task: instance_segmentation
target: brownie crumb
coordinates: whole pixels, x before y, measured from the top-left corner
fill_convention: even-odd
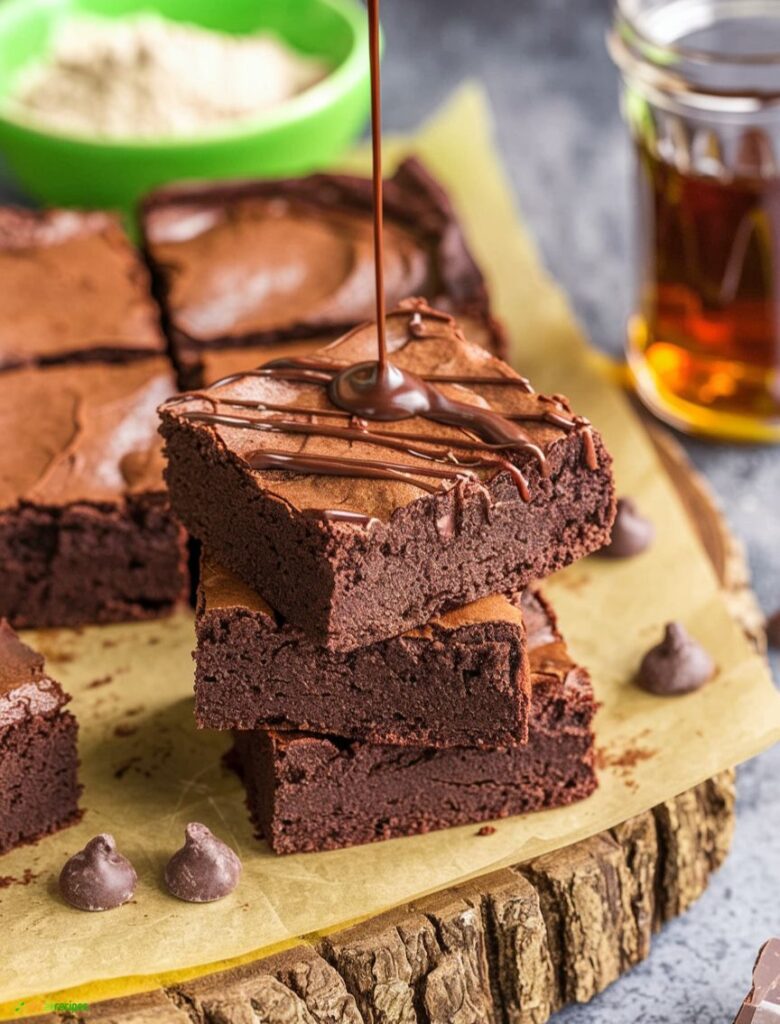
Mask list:
[[[141,762],[139,755],[131,758],[118,767],[114,772],[114,778],[120,781],[130,769]]]
[[[113,676],[109,675],[105,675],[107,676],[100,677],[94,680],[88,684],[88,689],[94,689],[102,687],[109,684],[113,681]]]
[[[114,736],[118,738],[126,738],[132,736],[138,731],[136,726],[131,725],[127,723],[119,723],[114,730]]]
[[[595,755],[595,763],[598,770],[609,768],[613,769],[626,787],[632,790],[637,790],[637,784],[633,774],[633,769],[641,762],[649,760],[655,756],[657,751],[652,749],[637,746],[627,748],[613,754],[602,748],[597,749]]]
[[[475,834],[480,837],[493,835],[496,831],[496,827],[489,825],[483,825]]]
[[[34,872],[27,867],[21,877],[9,876],[0,876],[0,889],[7,888],[15,884],[26,886],[39,877],[39,873]]]

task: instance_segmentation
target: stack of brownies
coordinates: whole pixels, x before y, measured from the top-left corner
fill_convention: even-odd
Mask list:
[[[276,344],[289,353],[311,350],[364,318],[370,273],[371,187],[365,179],[319,175],[298,181],[209,188],[150,200],[146,221],[148,250],[166,309],[159,309],[143,257],[134,249],[116,216],[100,212],[0,208],[0,433],[11,441],[0,452],[0,853],[77,818],[76,721],[65,707],[68,698],[46,674],[41,659],[17,640],[11,628],[62,627],[153,618],[166,614],[188,597],[186,534],[171,513],[163,481],[157,406],[175,391],[177,382],[190,385],[229,371],[231,359],[245,365],[268,357]],[[495,351],[504,340],[489,315],[483,282],[467,251],[444,194],[416,162],[406,163],[389,186],[388,219],[393,250],[392,294],[416,290],[467,317],[472,332]]]
[[[570,803],[593,792],[593,696],[587,672],[572,662],[536,581],[607,543],[615,509],[611,461],[598,434],[559,397],[540,396],[492,352],[497,339],[482,282],[441,193],[433,187],[430,227],[407,252],[396,240],[388,243],[391,300],[424,283],[438,304],[458,313],[458,321],[418,300],[404,300],[387,318],[389,357],[394,364],[440,383],[463,401],[500,411],[526,428],[529,443],[502,453],[502,463],[470,470],[462,431],[418,418],[380,425],[386,437],[396,432],[425,435],[421,452],[373,444],[370,437],[347,440],[321,428],[339,415],[325,395],[329,370],[376,358],[376,326],[366,323],[319,349],[348,324],[355,294],[366,297],[362,315],[370,316],[370,191],[352,179],[319,177],[300,184],[165,190],[146,203],[145,235],[179,365],[193,390],[161,407],[170,499],[176,514],[203,546],[197,618],[196,717],[200,726],[232,731],[252,817],[277,853],[329,849]],[[312,239],[305,273],[269,275],[279,288],[259,315],[253,275],[236,270],[240,248],[245,265],[272,262],[298,230]],[[315,352],[320,382],[294,372],[280,378],[250,369],[276,356]],[[333,241],[334,225],[359,213],[366,241],[350,249],[349,275]],[[341,466],[339,476],[278,469],[288,457],[329,459]],[[460,462],[431,464],[430,446],[453,452]],[[237,289],[229,303],[215,281],[232,276]],[[418,164],[401,170],[418,176],[409,197],[425,196]],[[341,475],[343,460],[355,463],[355,474]],[[344,285],[334,291],[330,272]],[[418,210],[411,223],[427,223]]]

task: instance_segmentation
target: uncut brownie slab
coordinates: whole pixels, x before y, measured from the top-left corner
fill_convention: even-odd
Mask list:
[[[312,435],[311,430],[350,422],[330,404],[324,383],[275,378],[249,373],[163,405],[161,413],[168,462],[166,476],[175,513],[218,562],[236,573],[285,619],[303,630],[313,641],[334,650],[347,651],[400,634],[480,597],[517,590],[606,544],[615,512],[611,460],[598,434],[586,422],[570,414],[564,401],[528,393],[523,380],[510,367],[466,340],[453,320],[415,301],[388,316],[388,345],[392,362],[414,373],[477,380],[477,384],[437,384],[447,394],[520,418],[532,445],[501,450],[511,469],[491,461],[489,468],[466,469],[475,452],[457,447],[472,435],[419,417],[379,425],[387,435],[420,434],[431,440],[424,455],[387,447],[387,438],[367,430],[360,439]],[[376,357],[375,326],[366,324],[318,353],[318,361],[334,369]],[[318,475],[275,468],[288,455],[310,459],[348,459],[355,475]],[[393,479],[373,479],[361,475],[366,461],[392,465]],[[524,497],[515,473],[524,473],[528,490]]]
[[[527,593],[522,599],[530,652],[532,693],[528,744],[501,750],[462,748],[440,749],[378,745],[313,734],[275,729],[234,733],[234,762],[244,780],[251,817],[276,854],[334,849],[570,804],[590,795],[596,787],[591,723],[596,707],[588,673],[573,662],[557,630],[552,612],[538,595]]]
[[[0,207],[0,370],[22,365],[101,360],[114,362],[165,353],[166,344],[152,296],[148,271],[125,234],[119,218],[107,213],[61,210],[33,211]]]
[[[332,339],[373,315],[372,189],[370,179],[355,176],[319,174],[299,179],[177,186],[156,191],[145,202],[142,215],[146,251],[154,274],[183,386],[198,386],[209,379],[202,363],[211,350],[301,338]],[[502,355],[505,336],[490,315],[485,282],[470,253],[446,193],[416,159],[408,159],[385,184],[385,285],[389,305],[409,296],[422,295],[440,307],[469,318],[475,327],[475,337]]]
[[[529,674],[521,609],[502,596],[487,597],[429,623],[424,628],[347,653],[330,652],[312,643],[300,630],[279,620],[267,603],[233,574],[205,558],[202,568],[196,623],[196,717],[199,727],[249,729],[279,725],[381,743],[438,747],[469,746],[493,748],[524,742],[527,738]]]
[[[0,620],[0,855],[23,842],[32,841],[78,820],[78,801],[80,790],[77,775],[77,721],[65,707],[70,699],[46,672],[43,658],[21,642],[5,620]]]
[[[121,365],[76,365],[12,370],[0,376],[0,434],[7,442],[0,447],[0,613],[17,628],[76,625],[148,618],[168,612],[186,593],[185,534],[171,514],[162,478],[162,462],[155,407],[175,390],[171,369],[161,357]]]

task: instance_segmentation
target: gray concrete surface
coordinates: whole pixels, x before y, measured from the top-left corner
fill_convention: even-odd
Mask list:
[[[486,84],[497,118],[500,144],[523,210],[549,267],[566,288],[593,341],[614,355],[620,352],[629,298],[630,161],[626,137],[618,114],[616,77],[602,45],[608,18],[608,0],[384,0],[383,19],[387,35],[384,87],[385,123],[389,129],[409,129],[431,112],[463,78],[475,75]],[[780,749],[773,750],[740,769],[737,831],[733,854],[699,905],[657,937],[651,958],[590,1005],[565,1011],[558,1019],[567,1024],[653,1024],[681,1019],[710,1024],[731,1020],[746,989],[755,952],[765,938],[780,931]],[[735,531],[747,544],[756,591],[766,611],[780,606],[780,450],[707,444],[688,440],[684,444],[694,462],[709,478]],[[0,180],[0,200],[15,198],[13,186]],[[777,679],[780,661],[773,661]]]

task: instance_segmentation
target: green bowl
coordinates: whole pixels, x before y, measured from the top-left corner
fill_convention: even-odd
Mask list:
[[[34,198],[47,204],[132,210],[138,199],[155,186],[175,180],[298,175],[332,164],[364,126],[370,102],[366,9],[356,0],[0,0],[0,102],[18,68],[44,53],[52,33],[63,18],[78,13],[115,17],[152,11],[168,18],[239,35],[269,28],[302,52],[323,57],[334,68],[324,80],[270,112],[192,139],[104,141],[42,130],[0,113],[0,153],[24,189]]]

